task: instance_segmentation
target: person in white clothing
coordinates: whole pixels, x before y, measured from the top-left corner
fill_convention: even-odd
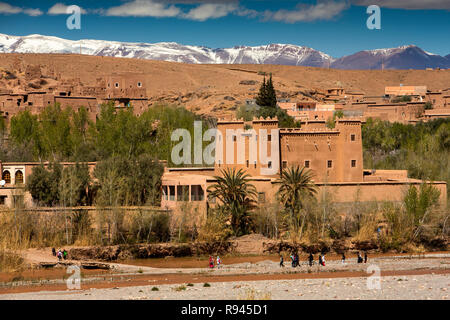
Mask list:
[[[221,264],[221,260],[219,256],[217,256],[216,265],[217,263],[217,268],[220,268]]]

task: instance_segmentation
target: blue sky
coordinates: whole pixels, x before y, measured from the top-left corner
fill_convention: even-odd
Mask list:
[[[308,46],[336,57],[354,53],[361,50],[394,47],[402,45],[415,44],[427,51],[442,55],[450,55],[450,0],[321,0],[291,1],[235,0],[230,1],[216,0],[74,0],[60,1],[0,0],[0,33],[15,35],[41,34],[55,36],[73,40],[84,39],[112,40],[134,42],[155,42],[170,41],[186,44],[207,46],[213,48],[241,45],[259,45],[273,43],[288,43]],[[67,15],[65,9],[69,5],[79,5],[83,10],[80,30],[70,30],[66,28]],[[369,16],[366,12],[367,5],[378,4],[381,8],[381,30],[369,30],[366,26],[366,21]]]

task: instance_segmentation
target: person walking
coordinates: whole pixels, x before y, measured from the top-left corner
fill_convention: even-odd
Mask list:
[[[310,254],[308,258],[310,268],[311,267],[312,267],[314,260],[314,258],[311,252],[310,253]]]
[[[318,259],[319,265],[322,265],[322,256],[323,255],[319,254],[319,258]]]
[[[217,268],[220,268],[221,264],[221,260],[219,256],[217,256],[216,265],[217,263]]]
[[[56,256],[56,250],[53,246],[52,250],[52,254],[55,258]]]
[[[62,259],[62,254],[61,249],[59,249],[57,255],[58,260],[61,261]]]
[[[282,255],[280,255],[280,267],[284,267],[284,260]]]
[[[209,258],[209,266],[210,268],[214,268],[214,261],[211,255]]]
[[[363,262],[363,257],[362,259],[361,255],[359,251],[357,254],[357,262],[358,264]]]
[[[345,264],[346,256],[345,258],[345,253],[342,253],[342,259],[341,257],[342,264]]]
[[[322,254],[322,266],[326,267],[325,266],[325,254]]]
[[[66,260],[68,255],[68,251],[67,253],[66,249],[63,249],[63,259]]]
[[[368,257],[366,250],[365,252],[364,250],[364,263],[367,263]]]

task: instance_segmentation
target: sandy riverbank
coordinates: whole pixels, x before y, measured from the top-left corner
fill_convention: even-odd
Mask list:
[[[449,300],[450,276],[447,274],[439,275],[386,276],[381,278],[381,290],[367,288],[367,278],[362,277],[352,278],[300,279],[292,280],[237,281],[225,282],[215,282],[206,287],[197,283],[192,286],[183,286],[171,284],[158,285],[158,291],[152,291],[153,285],[142,286],[105,288],[101,289],[92,288],[87,290],[71,291],[45,291],[28,293],[0,295],[0,299],[12,300],[17,299],[42,300],[134,300],[184,299],[189,300],[212,299],[223,299],[227,300],[240,299],[283,299],[298,300],[321,299],[397,299],[426,300],[430,299]]]
[[[156,285],[162,293],[167,288],[168,295],[152,295],[147,298],[174,299],[182,299],[190,297],[178,296],[179,292],[171,293],[173,287],[193,283],[195,288],[202,288],[195,291],[199,296],[193,295],[199,299],[212,299],[214,295],[207,295],[202,286],[206,281],[223,293],[214,291],[218,298],[235,299],[239,297],[229,295],[237,290],[228,291],[230,285],[239,286],[243,283],[267,283],[273,299],[293,298],[284,294],[289,286],[295,288],[311,281],[324,281],[329,278],[337,293],[341,288],[346,292],[346,286],[361,286],[369,275],[367,271],[369,266],[374,265],[380,269],[382,278],[391,282],[390,278],[403,277],[414,280],[418,284],[417,294],[405,296],[404,299],[447,298],[437,289],[448,287],[449,283],[442,287],[436,279],[449,282],[450,276],[450,253],[431,253],[420,256],[381,256],[369,257],[368,264],[357,264],[355,259],[350,259],[344,264],[335,259],[329,259],[325,268],[316,264],[311,268],[304,262],[300,267],[292,268],[288,264],[282,269],[277,262],[269,259],[256,262],[246,262],[227,264],[227,257],[223,258],[224,264],[220,269],[196,268],[160,268],[112,263],[108,272],[82,272],[81,292],[72,292],[67,290],[65,269],[54,269],[57,275],[50,277],[52,270],[47,270],[48,274],[38,276],[45,281],[22,281],[2,284],[0,288],[0,299],[57,299],[61,296],[77,299],[89,298],[96,299],[110,299],[107,293],[103,294],[101,290],[119,290],[111,299],[121,299],[127,297],[128,292],[146,292]],[[395,297],[399,293],[398,300],[404,296],[388,286],[385,293],[377,298]],[[421,286],[428,288],[434,294],[422,296]],[[331,290],[329,295],[322,297],[332,299],[335,291]],[[313,293],[305,299],[321,298]],[[350,293],[346,295],[337,294],[338,298],[350,297]],[[254,290],[265,291],[259,284]],[[181,293],[189,291],[193,287],[186,287]],[[92,291],[101,293],[92,296]],[[229,257],[231,262],[236,258]]]

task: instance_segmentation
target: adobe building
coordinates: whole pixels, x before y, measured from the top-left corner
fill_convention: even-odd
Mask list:
[[[46,106],[58,103],[63,109],[68,107],[77,112],[82,106],[87,109],[89,117],[92,121],[96,121],[96,117],[100,110],[100,105],[112,101],[117,109],[128,108],[133,105],[133,113],[140,115],[148,108],[149,101],[142,75],[137,74],[116,74],[102,78],[97,78],[97,86],[83,86],[79,79],[74,79],[66,80],[56,87],[52,88],[47,91],[27,91],[11,93],[12,92],[0,92],[0,111],[5,117],[8,124],[11,117],[24,110],[28,109],[33,114],[39,114]],[[31,67],[27,69],[29,73],[29,77],[40,77],[40,68]]]
[[[405,123],[403,124],[413,123],[419,121],[423,115],[425,110],[425,102],[408,102],[404,103],[394,103],[378,104],[368,105],[363,115],[367,118],[374,118],[379,119],[384,121]]]
[[[13,208],[19,206],[23,206],[29,208],[34,206],[33,200],[31,194],[25,190],[25,185],[34,167],[41,165],[39,162],[0,162],[0,166],[1,180],[4,181],[4,185],[0,185],[0,209],[5,208]],[[89,171],[91,175],[96,165],[94,161],[87,163]],[[63,167],[75,165],[75,162],[62,162],[61,164]],[[42,164],[46,167],[50,164],[47,162]]]
[[[214,167],[202,168],[166,168],[162,178],[162,208],[178,211],[188,203],[196,208],[204,220],[207,207],[215,204],[215,199],[208,197],[208,187],[216,182],[215,176],[220,176],[222,169],[228,168],[243,169],[250,175],[250,182],[256,187],[258,194],[257,201],[259,205],[276,201],[276,193],[278,189],[276,182],[284,169],[293,166],[305,167],[313,171],[315,182],[319,189],[319,198],[326,192],[332,195],[334,202],[343,210],[347,210],[354,201],[364,202],[385,201],[401,202],[409,185],[420,186],[424,181],[407,178],[407,170],[364,170],[363,165],[361,130],[361,119],[338,119],[334,129],[327,128],[323,120],[309,121],[300,128],[279,129],[277,119],[255,119],[249,123],[242,120],[217,121],[218,139],[216,143],[216,159]],[[431,182],[440,192],[440,202],[446,206],[447,186],[445,182]],[[270,157],[270,161],[262,161],[260,154],[263,146]],[[230,158],[234,161],[224,161],[227,148],[232,151]],[[261,129],[267,129],[267,134],[258,134]],[[227,130],[233,130],[231,135],[227,135]],[[257,143],[253,145],[251,139],[256,139]],[[272,153],[277,144],[276,154]]]
[[[425,97],[427,92],[427,87],[425,86],[404,86],[400,85],[400,86],[385,87],[385,95],[388,96],[418,96]]]
[[[334,104],[318,104],[317,102],[303,101],[297,102],[280,102],[277,104],[281,109],[286,110],[287,114],[295,119],[295,121],[304,121],[312,119],[319,119],[326,120],[333,117],[334,112],[336,108]]]

